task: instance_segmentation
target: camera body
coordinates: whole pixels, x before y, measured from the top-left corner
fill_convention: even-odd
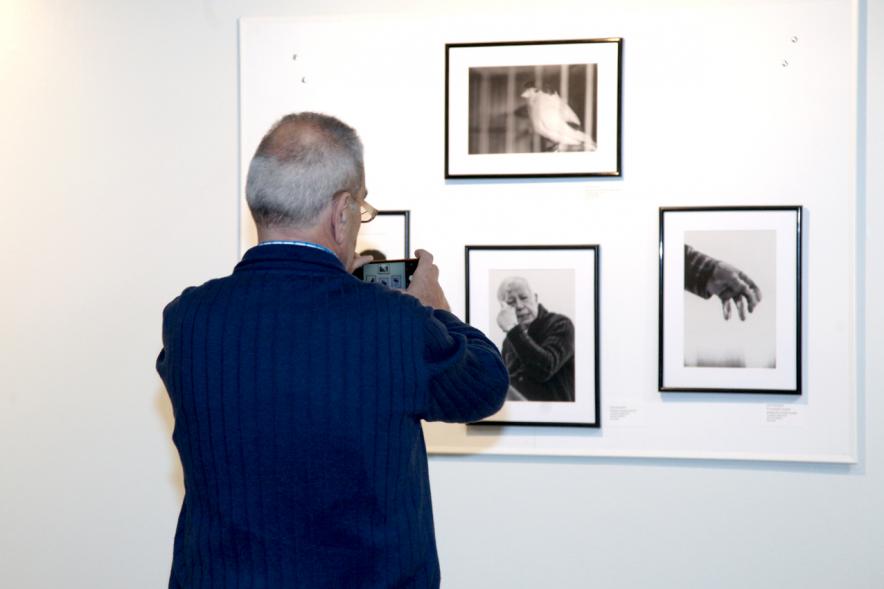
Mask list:
[[[410,285],[413,274],[418,264],[416,257],[411,259],[389,260],[383,260],[370,262],[353,271],[355,277],[367,283],[375,283],[395,289],[405,289]]]

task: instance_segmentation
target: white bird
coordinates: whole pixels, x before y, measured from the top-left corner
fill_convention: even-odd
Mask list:
[[[562,146],[579,146],[586,145],[587,149],[592,150],[596,149],[596,144],[590,136],[579,129],[581,124],[579,118],[570,106],[561,98],[557,92],[549,93],[541,91],[533,87],[529,87],[520,96],[527,100],[529,119],[535,132],[556,144],[555,151],[559,151]]]

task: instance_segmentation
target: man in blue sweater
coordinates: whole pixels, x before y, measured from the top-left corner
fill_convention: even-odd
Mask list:
[[[431,508],[427,458],[420,420],[471,422],[495,413],[503,403],[509,377],[494,344],[450,313],[431,254],[418,250],[420,261],[407,293],[356,280],[350,271],[368,260],[353,253],[360,224],[374,217],[366,198],[361,141],[350,127],[331,117],[310,112],[283,117],[264,137],[249,167],[246,193],[261,243],[247,251],[231,275],[185,291],[163,310],[163,348],[156,362],[175,411],[174,439],[184,470],[185,495],[175,537],[170,587],[328,588],[361,587],[439,587],[440,579]]]

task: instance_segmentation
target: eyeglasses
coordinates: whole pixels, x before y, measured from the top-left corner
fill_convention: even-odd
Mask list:
[[[360,206],[360,213],[361,223],[367,223],[373,220],[378,214],[378,210],[366,201],[364,199]]]
[[[363,199],[362,203],[359,203],[360,217],[361,223],[367,223],[373,220],[378,215],[379,211],[365,200]],[[334,198],[336,198],[344,194],[348,194],[350,199],[349,207],[357,205],[356,198],[350,193],[346,191],[339,191],[335,193]]]

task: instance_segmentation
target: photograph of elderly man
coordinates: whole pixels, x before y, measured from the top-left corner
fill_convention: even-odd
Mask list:
[[[506,334],[502,346],[502,354],[510,374],[510,388],[507,396],[509,400],[571,402],[575,401],[575,334],[573,322],[565,315],[547,310],[526,278],[516,275],[505,277],[500,283],[496,293],[499,309],[496,320],[498,326]]]

